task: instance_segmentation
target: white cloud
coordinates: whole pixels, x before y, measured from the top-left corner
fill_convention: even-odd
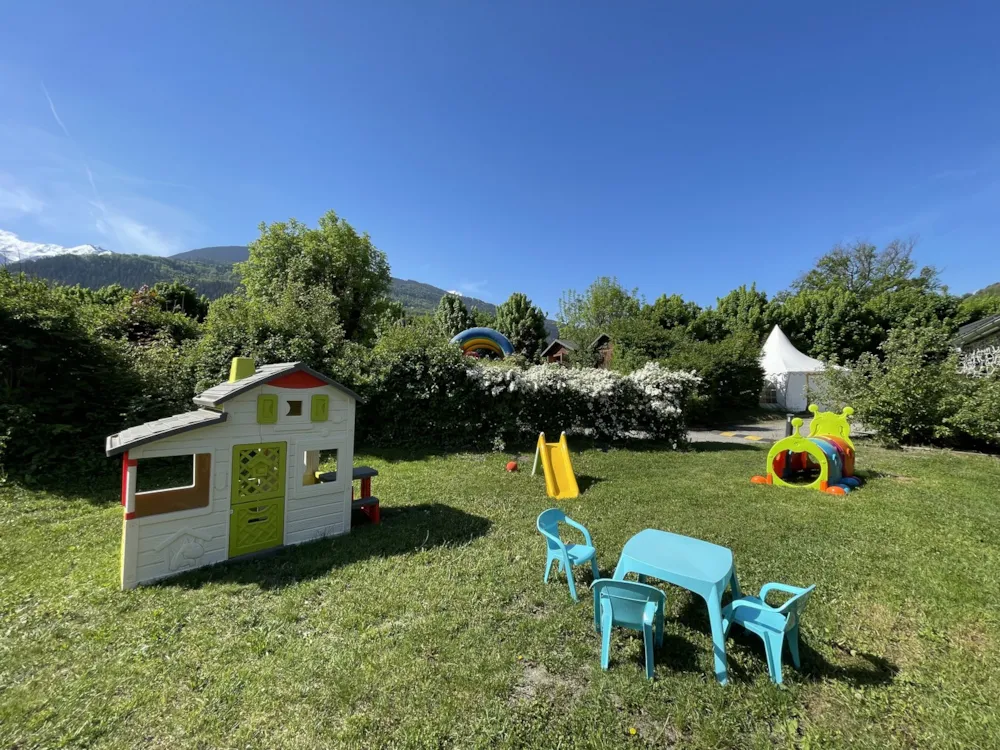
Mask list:
[[[154,228],[130,217],[105,212],[102,218],[98,218],[95,223],[96,228],[107,237],[117,240],[119,247],[119,252],[123,252],[154,255],[168,255],[182,248],[175,240],[167,237],[162,233]]]
[[[29,214],[39,214],[45,206],[44,202],[28,189],[12,184],[0,178],[0,219],[8,219]]]
[[[481,294],[486,291],[487,281],[483,280],[484,281],[467,281],[459,284],[459,289],[461,289],[463,294],[471,296]]]

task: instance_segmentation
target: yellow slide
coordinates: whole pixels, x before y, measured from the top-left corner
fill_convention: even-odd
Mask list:
[[[532,475],[536,472],[539,456],[541,459],[548,496],[557,499],[570,499],[579,496],[579,490],[571,462],[565,433],[562,433],[558,443],[546,443],[544,433],[540,433],[538,440]]]

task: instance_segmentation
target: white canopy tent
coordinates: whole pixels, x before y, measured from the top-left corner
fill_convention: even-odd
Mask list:
[[[808,356],[797,350],[777,324],[771,332],[762,348],[760,360],[765,376],[765,388],[762,397],[762,404],[779,407],[790,412],[805,412],[810,402],[811,394],[821,387],[826,365],[821,361]]]

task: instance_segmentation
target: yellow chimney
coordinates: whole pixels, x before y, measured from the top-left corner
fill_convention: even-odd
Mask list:
[[[236,357],[232,359],[229,381],[230,383],[235,382],[255,374],[255,365],[253,359],[244,357]]]

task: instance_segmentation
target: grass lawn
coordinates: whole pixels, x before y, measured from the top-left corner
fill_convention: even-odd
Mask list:
[[[593,630],[588,573],[577,571],[581,603],[572,603],[564,579],[542,584],[544,545],[533,524],[538,513],[549,505],[541,478],[503,472],[504,455],[358,456],[381,471],[373,489],[383,500],[383,523],[255,561],[224,565],[128,592],[117,590],[121,516],[113,481],[93,489],[85,478],[75,492],[47,493],[0,486],[0,747],[204,748],[417,747],[996,747],[1000,731],[1000,541],[1000,462],[989,458],[860,448],[859,467],[873,475],[865,488],[846,497],[749,485],[749,476],[763,471],[763,449],[739,445],[708,445],[693,453],[587,450],[573,459],[585,493],[562,506],[593,533],[603,574],[610,576],[625,540],[647,526],[704,538],[734,549],[741,584],[752,593],[769,580],[818,585],[802,623],[802,671],[785,666],[785,687],[771,685],[760,641],[737,633],[729,639],[730,685],[715,682],[705,607],[680,589],[669,587],[666,638],[652,683],[644,679],[641,635],[615,631],[610,671],[599,668],[599,638]]]

